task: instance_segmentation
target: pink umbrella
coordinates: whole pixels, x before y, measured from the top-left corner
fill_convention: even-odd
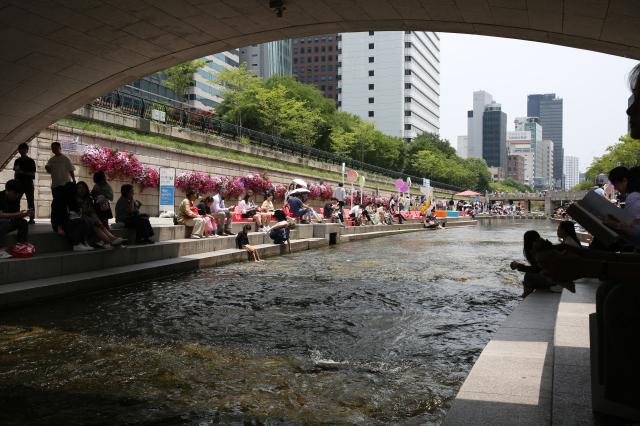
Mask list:
[[[469,190],[464,191],[459,193],[456,193],[455,196],[461,196],[472,197],[480,195],[479,193]]]

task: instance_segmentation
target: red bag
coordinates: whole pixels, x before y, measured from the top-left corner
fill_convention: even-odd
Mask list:
[[[7,252],[15,258],[31,258],[35,253],[35,248],[32,244],[28,243],[17,243],[8,248]]]

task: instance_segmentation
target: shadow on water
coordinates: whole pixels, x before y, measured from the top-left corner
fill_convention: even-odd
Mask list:
[[[201,271],[107,292],[40,304],[2,314],[0,323],[0,423],[95,424],[162,424],[253,423],[438,424],[477,356],[499,324],[517,303],[520,277],[508,268],[508,261],[521,258],[521,235],[527,229],[535,227],[550,237],[554,225],[538,221],[401,235],[290,255],[258,264],[246,263]]]

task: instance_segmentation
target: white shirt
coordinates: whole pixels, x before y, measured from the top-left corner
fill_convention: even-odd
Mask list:
[[[55,155],[48,160],[46,167],[51,176],[51,188],[55,188],[61,186],[73,181],[72,180],[70,173],[74,171],[75,169],[69,158],[64,155]]]
[[[341,202],[345,202],[344,201],[346,194],[344,187],[338,187],[334,189],[333,196],[335,198],[339,201]]]
[[[212,213],[214,213],[227,212],[228,210],[229,209],[225,208],[224,200],[222,199],[221,198],[219,194],[215,194],[217,195],[213,196],[213,201],[211,209]]]
[[[362,213],[360,212],[362,211],[359,205],[354,205],[350,210],[350,215],[354,214],[356,218],[357,217]]]
[[[247,202],[243,199],[238,202],[238,206],[243,214],[244,214],[253,209],[255,209],[256,205],[252,202],[251,201]]]

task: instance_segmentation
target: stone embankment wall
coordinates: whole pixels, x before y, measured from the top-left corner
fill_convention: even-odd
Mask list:
[[[138,118],[95,108],[85,107],[75,111],[74,116],[123,127],[140,130],[146,126],[145,131],[185,142],[201,145],[208,145],[231,151],[237,151],[286,163],[300,165],[312,170],[307,174],[280,169],[275,161],[273,167],[260,166],[238,161],[185,151],[59,125],[53,125],[39,133],[30,143],[30,155],[36,162],[38,170],[35,181],[36,216],[40,218],[49,217],[51,200],[50,177],[45,171],[45,165],[51,156],[50,144],[56,140],[62,144],[65,155],[69,156],[76,167],[76,178],[88,182],[90,189],[93,185],[90,171],[80,163],[80,156],[87,146],[95,144],[135,154],[142,163],[155,168],[166,167],[176,168],[176,175],[185,171],[198,171],[214,175],[238,176],[255,173],[268,176],[272,182],[286,185],[294,178],[302,178],[310,182],[324,182],[335,187],[338,181],[312,174],[314,170],[340,174],[340,166],[251,145],[219,136],[186,130],[155,122],[143,122]],[[151,215],[158,215],[159,188],[143,188],[135,183],[136,197],[143,203],[143,211]],[[385,197],[394,194],[389,188],[393,183],[393,179],[365,173],[366,179],[365,192],[374,192]],[[17,154],[0,173],[0,186],[13,177],[12,167]],[[116,179],[110,182],[117,199],[120,186],[131,181]],[[447,197],[452,195],[451,191],[436,190],[436,196]],[[184,191],[176,190],[176,205],[183,199]],[[312,201],[313,206],[320,207],[321,201]],[[418,194],[415,182],[412,193]],[[235,199],[227,203],[235,205]]]

